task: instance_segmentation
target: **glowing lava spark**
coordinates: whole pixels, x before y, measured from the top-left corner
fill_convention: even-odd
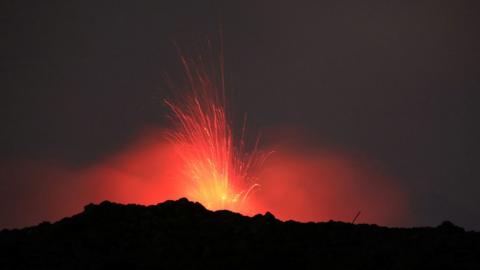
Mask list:
[[[200,202],[206,207],[213,210],[226,209],[245,212],[247,205],[246,200],[253,189],[257,187],[252,176],[252,169],[258,165],[264,158],[254,149],[250,154],[244,151],[244,145],[243,134],[236,145],[225,107],[226,103],[224,94],[223,63],[217,68],[207,64],[200,57],[197,61],[180,56],[188,82],[187,94],[176,102],[165,101],[173,113],[172,117],[177,127],[170,134],[173,141],[178,147],[178,152],[184,164],[184,171],[187,182],[186,194],[189,199]]]

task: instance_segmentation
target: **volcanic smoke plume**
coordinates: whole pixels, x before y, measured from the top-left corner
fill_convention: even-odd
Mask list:
[[[269,211],[282,219],[294,219],[302,221],[319,221],[332,219],[350,222],[357,212],[361,211],[360,222],[377,223],[385,225],[409,225],[407,199],[401,187],[390,177],[367,159],[342,151],[310,143],[301,136],[295,135],[283,129],[274,131],[274,136],[266,136],[263,149],[258,149],[258,141],[248,150],[244,138],[245,128],[233,133],[225,95],[222,58],[210,55],[190,58],[181,55],[181,63],[185,72],[186,82],[183,88],[173,85],[179,96],[165,101],[172,112],[171,117],[173,127],[169,129],[144,129],[130,145],[92,166],[81,168],[55,161],[15,160],[1,162],[0,171],[2,177],[8,181],[2,190],[3,206],[8,203],[12,207],[2,209],[2,216],[9,217],[1,222],[0,227],[14,227],[30,225],[45,220],[55,220],[79,211],[86,203],[108,200],[124,203],[153,204],[169,199],[184,197],[201,203],[210,209],[228,209],[248,215]],[[19,216],[15,213],[29,213]]]

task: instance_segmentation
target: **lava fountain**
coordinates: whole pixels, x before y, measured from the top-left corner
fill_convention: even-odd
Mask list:
[[[223,69],[223,61],[221,57],[219,67],[208,63],[202,58],[188,58],[180,55],[181,62],[188,83],[183,96],[174,101],[164,100],[172,112],[171,117],[176,127],[169,134],[184,165],[183,172],[185,179],[185,193],[190,200],[198,201],[211,210],[225,209],[243,212],[247,211],[248,205],[247,198],[259,185],[255,183],[254,169],[261,163],[265,156],[256,150],[258,141],[250,152],[245,151],[245,124],[239,139],[235,140],[231,125],[226,110],[226,104]]]

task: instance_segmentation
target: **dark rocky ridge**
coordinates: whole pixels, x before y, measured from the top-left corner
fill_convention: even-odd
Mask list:
[[[46,223],[24,229],[4,230],[0,232],[0,269],[196,269],[200,268],[219,269],[273,268],[358,269],[480,269],[480,232],[466,232],[461,228],[447,222],[435,228],[388,228],[375,225],[356,225],[339,222],[311,223],[283,222],[278,220],[270,213],[249,217],[227,211],[208,211],[200,204],[181,199],[177,201],[168,201],[154,206],[124,205],[106,202],[96,205],[86,205],[84,212],[52,224]]]

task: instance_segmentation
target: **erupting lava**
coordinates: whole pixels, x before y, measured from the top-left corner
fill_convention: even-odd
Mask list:
[[[255,149],[250,153],[246,153],[242,134],[236,145],[225,107],[226,103],[225,96],[223,74],[223,60],[218,68],[206,64],[201,59],[188,59],[182,56],[181,60],[188,82],[188,93],[176,102],[165,101],[173,113],[172,117],[176,125],[175,129],[170,134],[172,139],[184,164],[184,174],[186,178],[186,194],[189,199],[200,202],[206,207],[213,210],[224,209],[239,211],[245,210],[246,200],[253,189],[257,188],[252,175],[252,170],[262,160],[261,155]]]
[[[192,201],[197,201],[211,210],[226,209],[248,215],[269,211],[282,220],[313,221],[337,220],[350,222],[358,211],[362,211],[360,222],[399,226],[409,225],[408,195],[398,181],[367,158],[312,141],[288,126],[268,129],[263,132],[265,145],[268,149],[275,148],[277,153],[268,158],[269,152],[258,151],[257,144],[245,145],[245,127],[238,133],[233,132],[227,108],[223,75],[223,60],[215,62],[216,57],[210,53],[217,51],[210,48],[192,58],[180,56],[186,81],[182,90],[170,83],[177,95],[166,101],[174,126],[165,133],[164,129],[150,128],[140,131],[134,141],[93,164],[82,167],[54,160],[22,160],[0,161],[0,174],[5,180],[5,189],[0,189],[0,197],[9,205],[0,216],[0,228],[26,226],[45,220],[52,221],[78,212],[88,203],[108,200],[123,203],[150,205],[161,201],[186,197]]]

